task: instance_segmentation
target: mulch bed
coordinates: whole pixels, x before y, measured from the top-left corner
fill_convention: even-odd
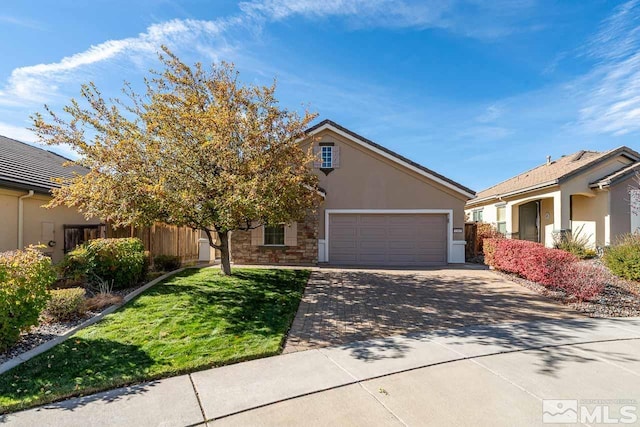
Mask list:
[[[493,270],[498,274],[537,293],[541,294],[564,304],[577,311],[585,314],[591,317],[636,317],[640,316],[640,283],[624,280],[610,273],[607,267],[598,259],[585,260],[580,262],[593,264],[599,268],[606,270],[611,280],[605,286],[603,293],[591,301],[579,302],[568,297],[563,291],[550,289],[539,284],[522,278],[518,276]]]
[[[43,318],[40,324],[23,333],[18,342],[4,352],[0,353],[0,364],[20,355],[38,346],[65,334],[77,326],[89,319],[97,315],[103,310],[109,307],[105,307],[100,311],[87,311],[85,315],[72,321],[62,322],[50,322]],[[141,287],[147,283],[141,283],[131,287],[112,291],[111,293],[123,297]],[[87,289],[87,297],[91,297],[95,295],[94,291]]]

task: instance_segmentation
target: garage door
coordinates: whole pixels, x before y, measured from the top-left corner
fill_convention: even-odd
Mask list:
[[[329,214],[329,263],[339,265],[396,266],[426,266],[447,264],[447,216],[431,214]]]

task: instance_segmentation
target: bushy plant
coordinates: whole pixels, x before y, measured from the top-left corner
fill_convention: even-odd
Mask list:
[[[554,248],[569,252],[582,259],[592,258],[596,256],[597,254],[595,250],[588,247],[590,240],[590,236],[584,234],[583,230],[584,226],[582,226],[571,232],[556,233],[553,237]]]
[[[113,284],[114,289],[124,288],[134,285],[144,278],[146,271],[146,265],[144,247],[141,241],[136,238],[113,238],[108,239],[97,239],[91,240],[70,252],[65,256],[65,260],[61,264],[61,272],[65,278],[81,278],[88,283],[96,283],[99,279]]]
[[[56,289],[50,291],[50,298],[46,306],[44,313],[55,321],[63,321],[72,320],[82,316],[86,313],[85,302],[85,289],[81,288],[68,288],[64,289]]]
[[[564,265],[576,262],[577,258],[568,252],[547,248],[538,243],[521,240],[503,239],[486,239],[485,244],[485,262],[498,270],[516,274],[526,279],[546,285],[553,285],[553,279],[557,270],[561,269]]]
[[[568,296],[573,296],[579,301],[584,301],[591,300],[602,293],[606,284],[611,278],[609,274],[601,267],[594,265],[581,262],[578,262],[565,265],[553,274],[552,281],[554,287],[564,290]]]
[[[504,236],[493,224],[487,223],[476,223],[476,231],[477,247],[480,252],[484,252],[484,244],[485,240],[490,239],[495,239],[504,238]]]
[[[154,264],[154,268],[159,271],[172,271],[177,269],[181,267],[181,260],[179,256],[163,255],[158,255],[153,258]]]
[[[18,340],[21,332],[37,324],[39,315],[46,305],[49,295],[46,289],[56,281],[56,275],[49,258],[40,253],[35,247],[30,247],[24,250],[0,253],[0,350],[6,349]]]
[[[639,281],[640,279],[640,234],[635,233],[621,236],[617,239],[614,245],[607,248],[604,252],[603,260],[606,266],[616,275],[625,279]]]

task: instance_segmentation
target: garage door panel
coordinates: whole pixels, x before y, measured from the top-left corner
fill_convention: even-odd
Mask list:
[[[329,263],[344,264],[382,266],[422,266],[446,264],[447,243],[446,222],[446,215],[422,214],[331,214],[329,222]]]

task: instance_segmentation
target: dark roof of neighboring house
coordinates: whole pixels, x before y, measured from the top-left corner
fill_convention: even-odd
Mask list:
[[[640,154],[630,148],[623,146],[615,149],[603,152],[581,150],[570,155],[563,156],[549,164],[545,163],[507,180],[479,192],[476,198],[467,203],[471,205],[487,199],[497,198],[509,194],[515,194],[541,187],[555,185],[601,162],[619,155],[624,155],[635,161],[640,160]]]
[[[475,194],[475,191],[468,188],[430,169],[407,158],[354,132],[330,120],[326,119],[309,128],[304,132],[309,133],[325,125],[330,125],[365,143],[370,145],[394,157],[403,162],[410,164],[410,165],[436,177],[450,184],[467,193]]]
[[[54,153],[4,136],[0,136],[0,186],[36,191],[42,193],[49,193],[52,188],[60,187],[58,183],[51,182],[53,178],[61,177],[68,178],[72,177],[76,174],[86,174],[88,169],[78,166],[63,167],[63,164],[71,160]]]

